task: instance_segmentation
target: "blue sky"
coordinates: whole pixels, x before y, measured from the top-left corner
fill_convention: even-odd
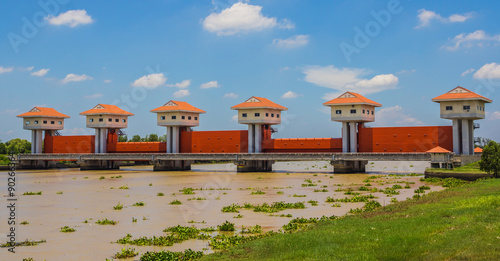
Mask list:
[[[64,135],[93,133],[85,127],[84,117],[77,114],[100,103],[117,105],[135,114],[125,132],[130,135],[164,134],[165,129],[156,125],[156,116],[148,111],[172,100],[181,100],[207,111],[196,130],[226,130],[247,128],[233,120],[235,113],[228,107],[242,102],[253,95],[265,97],[288,108],[275,138],[320,137],[340,137],[340,124],[330,121],[329,111],[322,103],[348,90],[358,92],[384,105],[376,111],[376,121],[368,126],[452,125],[450,121],[439,118],[439,105],[430,99],[461,85],[495,101],[486,107],[487,119],[478,121],[481,125],[474,135],[500,140],[500,27],[500,3],[496,1],[309,1],[302,0],[250,1],[217,0],[197,1],[166,0],[162,1],[93,1],[41,0],[42,5],[35,1],[0,1],[0,84],[3,98],[0,104],[0,138],[3,142],[16,137],[29,138],[29,132],[22,129],[22,120],[14,116],[37,106],[52,107],[70,116],[66,121]]]

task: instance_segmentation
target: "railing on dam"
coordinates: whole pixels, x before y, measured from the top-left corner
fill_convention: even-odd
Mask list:
[[[173,153],[169,154],[163,153],[104,153],[102,154],[18,154],[18,160],[35,160],[58,161],[74,161],[97,160],[122,161],[146,161],[169,160],[205,160],[228,161],[240,161],[245,160],[249,161],[258,160],[291,161],[314,161],[318,160],[323,161],[382,161],[431,161],[430,154],[426,153],[250,153]]]

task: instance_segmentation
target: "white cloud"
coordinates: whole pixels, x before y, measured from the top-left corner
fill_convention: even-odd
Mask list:
[[[332,65],[327,66],[308,66],[303,72],[305,75],[305,81],[312,83],[318,86],[324,87],[336,90],[340,93],[347,91],[353,91],[362,94],[369,94],[395,88],[399,81],[398,77],[392,74],[382,74],[372,77],[371,79],[363,78],[363,76],[368,74],[368,71],[364,69],[352,68],[337,68]]]
[[[273,45],[280,48],[285,48],[289,49],[296,48],[302,46],[307,45],[309,41],[309,35],[296,35],[286,39],[274,39],[273,41]]]
[[[153,74],[145,75],[140,78],[136,80],[132,83],[132,86],[137,87],[143,87],[153,89],[165,84],[165,83],[167,79],[164,75],[163,73],[157,73]]]
[[[66,25],[70,27],[74,27],[81,24],[90,24],[94,22],[94,20],[87,14],[86,10],[70,10],[64,13],[61,13],[57,16],[50,15],[44,18],[48,21],[49,24],[54,25]]]
[[[103,96],[104,95],[100,93],[96,93],[96,94],[84,96],[85,98],[90,99],[94,99],[99,98]]]
[[[234,115],[232,116],[230,121],[233,122],[238,122],[238,115]]]
[[[13,71],[13,67],[4,67],[0,66],[0,74],[7,73],[9,73]]]
[[[238,98],[239,96],[238,94],[232,93],[227,93],[222,97],[227,98]]]
[[[486,119],[493,120],[500,120],[500,111],[496,111],[492,112],[486,112]]]
[[[271,17],[265,17],[261,12],[262,6],[252,5],[241,2],[239,2],[234,4],[230,7],[223,10],[219,13],[212,13],[202,21],[204,29],[210,32],[215,33],[218,35],[232,35],[240,33],[255,31],[260,31],[278,26],[279,28],[288,29],[294,28],[293,23],[286,19],[279,23],[277,22],[277,18]]]
[[[465,71],[461,74],[462,77],[466,75],[475,71],[476,70],[472,68],[470,69],[469,69]]]
[[[487,64],[484,65],[474,73],[473,77],[476,79],[500,79],[500,64],[494,63],[495,62]]]
[[[475,30],[477,31],[467,34],[463,33],[455,36],[451,41],[450,39],[451,45],[446,45],[441,47],[451,51],[459,49],[461,47],[470,48],[476,45],[482,47],[491,42],[497,43],[500,42],[500,34],[496,35],[488,35],[485,31],[481,30]]]
[[[191,80],[185,80],[179,83],[171,84],[166,84],[166,86],[172,87],[185,88],[189,87],[191,83]]]
[[[111,83],[112,81],[113,80],[106,79],[102,81],[105,83]]]
[[[173,96],[177,98],[185,97],[190,95],[190,94],[189,90],[185,89],[180,89],[182,90],[179,90],[175,92],[174,92]]]
[[[416,118],[415,118],[410,115],[405,113],[403,108],[398,105],[381,109],[376,112],[376,120],[373,124],[376,126],[408,126],[423,125],[424,123]]]
[[[32,72],[30,75],[35,76],[41,77],[42,76],[46,75],[47,73],[50,69],[40,69],[40,70]]]
[[[218,82],[219,81],[209,81],[211,82],[204,83],[200,85],[201,90],[202,89],[215,88],[219,88],[220,86]]]
[[[63,84],[70,82],[77,82],[81,81],[92,80],[93,78],[89,76],[84,74],[80,75],[75,74],[71,73],[69,74],[67,74],[67,75],[62,81]]]
[[[25,71],[32,71],[34,68],[34,66],[29,66],[31,67],[21,68],[21,69]]]
[[[417,11],[418,13],[417,18],[419,19],[419,23],[416,27],[416,28],[420,28],[425,27],[430,25],[431,21],[435,20],[436,21],[444,23],[449,23],[464,22],[469,19],[472,18],[473,14],[472,13],[460,14],[454,14],[450,16],[447,18],[441,16],[433,11],[425,10],[426,9],[421,9]]]
[[[291,91],[289,91],[287,92],[281,96],[281,98],[286,99],[293,99],[299,97],[300,95]]]

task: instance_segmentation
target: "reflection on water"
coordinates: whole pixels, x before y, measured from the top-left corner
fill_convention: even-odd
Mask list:
[[[177,225],[203,227],[216,226],[227,220],[236,224],[236,228],[261,225],[264,231],[278,230],[292,218],[271,216],[266,213],[259,213],[248,210],[240,210],[241,218],[234,218],[237,213],[221,213],[222,207],[235,203],[242,204],[246,202],[254,204],[271,203],[277,201],[294,202],[314,200],[318,201],[318,207],[306,202],[306,209],[283,210],[277,214],[291,214],[295,217],[315,217],[337,215],[344,215],[352,208],[361,208],[364,203],[341,203],[341,207],[332,207],[332,203],[325,203],[326,197],[345,198],[344,192],[334,192],[340,187],[358,189],[365,179],[373,174],[331,174],[331,167],[324,162],[294,163],[279,162],[274,166],[279,172],[265,173],[236,173],[234,164],[223,164],[193,165],[193,171],[177,172],[153,172],[151,166],[124,167],[120,170],[106,171],[81,171],[74,169],[17,171],[17,193],[43,191],[41,196],[19,196],[17,215],[17,222],[28,221],[28,225],[17,225],[17,241],[28,239],[35,240],[44,239],[48,242],[35,246],[16,247],[16,254],[2,254],[2,260],[20,260],[31,256],[36,260],[106,260],[125,246],[111,243],[129,233],[135,237],[164,235],[162,230],[167,227]],[[414,189],[421,185],[418,177],[385,177],[378,179],[385,184],[372,182],[372,187],[383,188],[391,186],[395,182],[408,181],[415,182],[410,189],[400,189],[400,195],[393,196],[400,201],[412,196]],[[209,249],[207,241],[197,240],[190,240],[170,247],[144,247],[132,246],[142,254],[147,251],[158,251],[164,249],[179,251],[188,248],[195,250]],[[3,206],[0,215],[0,241],[5,242],[7,229],[7,212]],[[95,221],[105,218],[120,222],[114,226],[95,225]],[[390,204],[390,199],[385,194],[378,192],[373,194],[382,205]],[[201,188],[205,190],[195,190],[195,195],[185,195],[178,191],[186,187]],[[4,174],[0,181],[3,196],[7,193],[6,188],[7,178]],[[58,231],[64,226],[75,227],[76,233],[62,233]],[[318,186],[303,187],[304,179],[309,179]],[[119,211],[112,208],[120,202],[125,207]],[[263,190],[266,194],[250,195],[254,190]],[[183,205],[169,205],[174,199],[180,200]],[[141,207],[131,206],[142,200],[146,205]],[[329,192],[314,192],[314,189],[326,188]],[[187,200],[194,197],[206,198],[204,200]],[[431,186],[433,191],[441,188]],[[307,197],[292,197],[295,194]],[[138,222],[132,222],[132,218],[136,218]],[[156,196],[161,192],[165,196]],[[129,189],[118,189],[125,186]]]

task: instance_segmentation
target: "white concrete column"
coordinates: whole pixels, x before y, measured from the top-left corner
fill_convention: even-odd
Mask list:
[[[248,127],[248,153],[254,153],[254,126],[253,124],[249,124]]]
[[[350,122],[350,152],[354,153],[357,152],[357,129],[356,122]]]
[[[469,120],[469,155],[474,155],[474,133],[473,120]]]
[[[180,136],[179,127],[177,126],[173,126],[172,129],[172,153],[179,153],[179,140]]]
[[[100,142],[100,130],[101,129],[97,128],[95,130],[95,153],[100,153],[100,147],[101,149]]]
[[[452,130],[453,138],[453,152],[458,155],[461,154],[460,141],[461,137],[460,136],[460,130],[459,119],[453,119],[453,132]]]
[[[172,131],[170,126],[167,126],[166,131],[167,129],[166,138],[166,153],[172,153]]]
[[[465,155],[470,155],[470,150],[469,143],[470,145],[469,136],[469,120],[465,119],[462,119],[462,154]]]
[[[36,153],[36,130],[32,130],[31,137],[31,153],[34,154]],[[8,153],[10,153],[9,151]]]
[[[262,125],[260,124],[256,124],[255,127],[255,153],[261,153],[262,151],[261,147],[262,139]]]
[[[43,135],[43,131],[41,130],[36,130],[36,153],[38,154],[43,153],[42,148]]]
[[[101,128],[100,139],[100,144],[101,146],[100,153],[106,153],[107,151],[107,129],[105,128]]]
[[[350,144],[349,137],[349,123],[347,122],[342,122],[342,151],[343,153],[347,153],[350,151],[349,148],[349,142]]]

